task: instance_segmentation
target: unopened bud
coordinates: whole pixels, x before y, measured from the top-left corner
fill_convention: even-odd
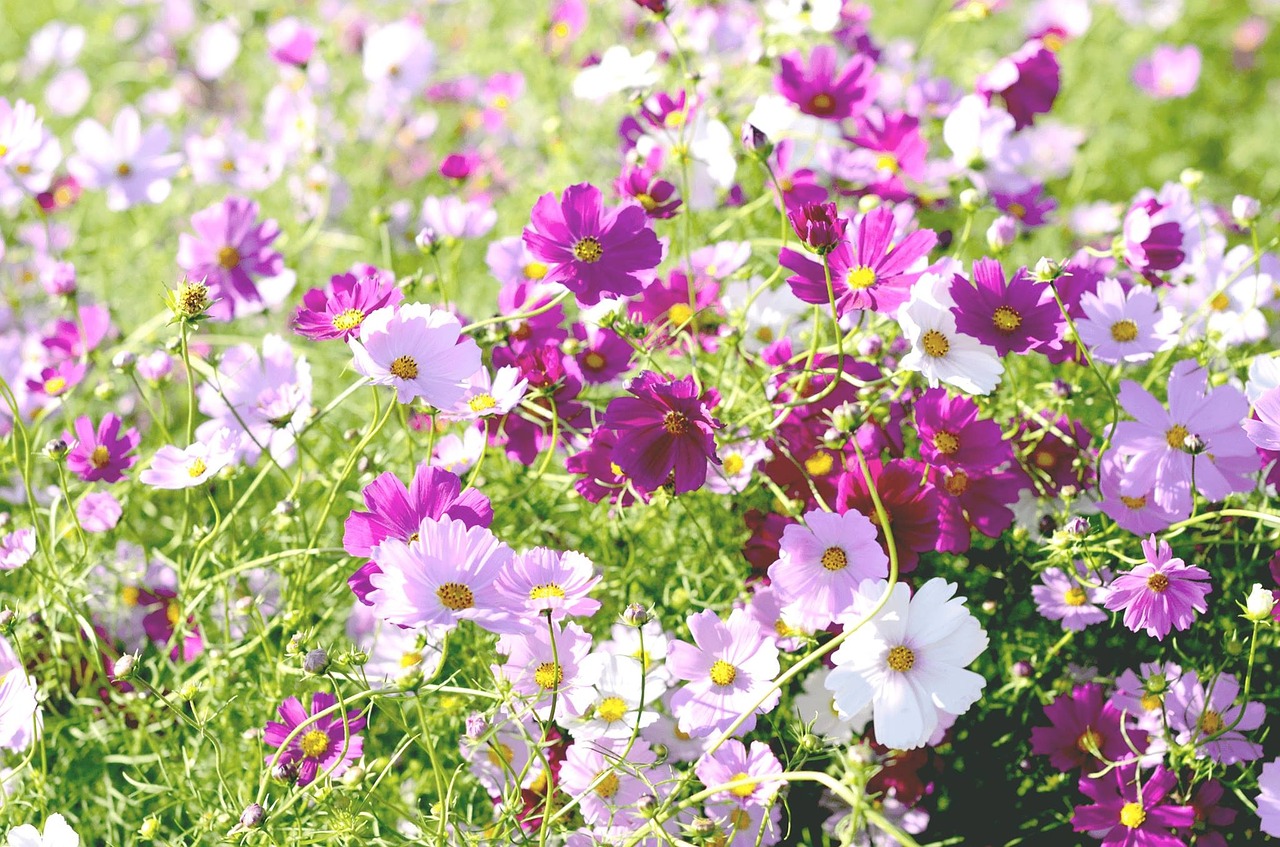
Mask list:
[[[1082,516],[1075,516],[1067,521],[1064,530],[1067,534],[1078,538],[1082,538],[1086,536],[1091,528],[1088,519]]]
[[[1033,279],[1039,282],[1046,283],[1052,282],[1063,275],[1063,268],[1061,263],[1047,257],[1042,257],[1035,265],[1032,273]]]
[[[762,130],[750,123],[744,123],[741,132],[741,140],[744,147],[761,159],[766,158],[773,151],[773,146],[768,137]]]
[[[1202,437],[1195,433],[1191,433],[1183,438],[1183,446],[1186,451],[1194,456],[1204,452],[1208,445]]]
[[[991,225],[988,229],[986,235],[987,244],[994,253],[1001,253],[1009,248],[1015,240],[1017,235],[1017,221],[1010,215],[1001,215]]]
[[[966,188],[960,192],[958,199],[962,210],[968,212],[973,212],[981,207],[983,200],[982,194],[977,190],[973,188]]]
[[[436,232],[431,227],[423,227],[416,235],[414,239],[414,243],[423,254],[430,255],[437,251],[439,244],[439,239]]]
[[[271,775],[274,780],[287,784],[292,784],[297,781],[298,773],[298,767],[296,762],[288,761],[284,761],[276,764],[272,769]]]
[[[138,659],[138,654],[125,653],[115,660],[113,668],[113,672],[114,678],[118,681],[125,681],[131,678],[135,672]]]
[[[1256,623],[1268,622],[1276,606],[1275,594],[1259,583],[1255,583],[1252,588],[1243,607],[1245,618]]]
[[[694,818],[689,825],[689,830],[692,836],[699,839],[705,839],[710,837],[716,833],[717,829],[715,822],[709,818],[700,816]]]
[[[640,627],[647,623],[652,619],[652,615],[648,608],[642,604],[638,603],[633,603],[628,605],[622,614],[622,618],[625,623],[631,626]]]
[[[146,818],[140,827],[138,833],[141,838],[149,840],[154,838],[159,833],[160,827],[160,822],[159,818],[153,815]]]
[[[239,820],[240,826],[246,829],[251,829],[256,828],[261,824],[265,817],[265,810],[259,803],[252,803],[245,808]]]
[[[1233,218],[1237,225],[1244,229],[1250,229],[1257,221],[1261,213],[1261,205],[1258,199],[1245,195],[1236,195],[1233,200],[1231,210]]]
[[[58,461],[65,457],[69,450],[68,444],[60,438],[55,438],[47,442],[44,449],[45,454],[51,459]]]
[[[1190,190],[1195,190],[1202,184],[1204,177],[1204,173],[1198,169],[1188,168],[1182,171],[1179,178],[1182,185]]]
[[[307,673],[317,675],[323,674],[328,670],[330,663],[329,657],[326,651],[322,648],[317,648],[308,652],[304,658],[303,663],[303,670]]]
[[[115,370],[125,373],[129,373],[136,367],[137,357],[135,353],[126,350],[116,353],[112,360],[112,365]]]
[[[482,713],[478,712],[471,712],[465,720],[465,731],[467,738],[473,741],[477,741],[484,735],[488,728],[488,721]]]
[[[1016,662],[1012,667],[1011,670],[1012,675],[1017,678],[1027,678],[1031,676],[1033,672],[1033,667],[1030,662],[1024,660]]]

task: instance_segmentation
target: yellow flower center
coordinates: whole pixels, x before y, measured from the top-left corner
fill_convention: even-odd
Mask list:
[[[195,458],[188,466],[188,473],[191,478],[197,478],[206,472],[208,468],[205,462],[199,458]]]
[[[402,654],[399,664],[401,668],[409,668],[417,665],[421,663],[424,655],[419,651],[409,651]]]
[[[652,212],[657,207],[658,203],[652,196],[647,193],[641,193],[634,196],[638,203],[648,212]]]
[[[1147,497],[1144,495],[1137,497],[1132,497],[1121,495],[1120,499],[1125,506],[1131,509],[1136,510],[1144,508],[1147,504]]]
[[[552,34],[557,38],[562,39],[567,37],[569,33],[569,25],[562,21],[556,23],[551,30]]]
[[[819,477],[829,474],[834,469],[834,458],[830,453],[824,450],[819,450],[805,460],[804,465],[805,469],[810,476]]]
[[[736,453],[732,453],[725,457],[723,461],[723,467],[726,474],[732,476],[742,471],[745,466],[745,461],[741,455]]]
[[[597,709],[597,714],[601,720],[611,724],[621,720],[625,716],[627,709],[625,702],[620,697],[609,697],[602,700]]]
[[[138,605],[140,597],[140,589],[134,586],[125,586],[121,591],[121,600],[123,604],[129,607],[134,607]]]
[[[6,145],[0,143],[0,157],[6,155],[9,149]]]
[[[833,546],[826,549],[821,555],[820,560],[823,567],[828,571],[835,572],[845,569],[849,563],[847,554],[841,547]]]
[[[956,496],[960,496],[966,492],[970,481],[969,476],[963,471],[957,471],[945,480],[944,486],[951,495]]]
[[[778,188],[784,193],[788,193],[794,190],[795,184],[793,180],[787,177],[784,177],[778,180]]]
[[[1168,577],[1160,573],[1155,573],[1150,576],[1147,581],[1147,585],[1153,592],[1162,593],[1168,589],[1170,583]]]
[[[1227,310],[1230,304],[1230,300],[1225,292],[1217,292],[1209,302],[1210,308],[1215,311],[1223,311]]]
[[[181,610],[176,603],[170,603],[166,608],[166,617],[170,626],[176,626],[181,618]]]
[[[846,276],[846,283],[848,287],[854,290],[864,290],[873,286],[877,283],[877,276],[875,272],[872,268],[865,266],[858,266],[849,270]]]
[[[1021,203],[1014,202],[1009,204],[1008,209],[1009,213],[1019,220],[1024,219],[1027,213],[1027,208]]]
[[[900,167],[898,159],[893,153],[885,152],[878,155],[876,161],[876,168],[879,170],[886,170],[892,173],[897,173]]]
[[[905,672],[909,670],[914,666],[915,660],[915,654],[911,649],[905,646],[899,645],[891,649],[886,657],[887,664],[892,670],[900,672]]]
[[[607,363],[606,358],[596,351],[590,351],[584,355],[583,363],[587,369],[595,371],[603,369]]]
[[[992,321],[996,329],[1002,332],[1010,333],[1019,328],[1022,322],[1022,317],[1019,312],[1012,308],[1004,305],[1001,305],[995,309],[992,317]]]
[[[1200,718],[1198,722],[1199,728],[1204,735],[1210,736],[1215,735],[1221,732],[1225,725],[1221,715],[1216,711],[1211,709],[1205,711]]]
[[[1121,808],[1119,818],[1122,825],[1131,829],[1135,829],[1143,825],[1146,819],[1146,813],[1142,805],[1136,802],[1128,802]]]
[[[443,605],[452,611],[457,611],[472,608],[474,604],[474,596],[472,591],[468,586],[457,583],[448,583],[438,587],[435,593]]]
[[[563,680],[563,669],[558,663],[552,662],[545,662],[538,665],[534,674],[534,679],[536,683],[540,688],[548,690],[553,688],[560,684]]]
[[[820,93],[813,96],[809,102],[810,110],[815,113],[820,115],[830,113],[834,106],[834,101],[832,97],[825,93]]]
[[[60,207],[68,205],[72,202],[72,192],[70,188],[62,184],[53,190],[53,198],[56,205]]]
[[[958,451],[960,444],[958,435],[949,431],[942,431],[935,433],[933,441],[934,447],[941,453],[945,455],[952,455]]]
[[[613,798],[618,792],[620,785],[620,781],[617,775],[611,772],[596,776],[600,780],[594,792],[602,799],[609,800]]]
[[[474,412],[481,412],[496,407],[496,400],[489,393],[482,393],[471,398],[468,402],[469,408]]]
[[[743,798],[749,797],[754,792],[756,785],[755,781],[751,780],[729,789],[730,793],[738,797]],[[734,775],[730,781],[734,782],[748,778],[750,774],[744,773],[738,773]]]
[[[236,171],[236,165],[233,159],[227,159],[222,162],[221,167],[223,171],[228,173]]]
[[[936,329],[930,329],[923,334],[921,341],[924,352],[931,357],[936,358],[940,358],[948,354],[950,347],[949,339]]]
[[[390,365],[389,370],[392,375],[400,379],[415,379],[418,375],[419,369],[415,359],[410,356],[404,355],[395,359]]]
[[[121,177],[128,177],[132,172],[132,168],[129,163],[123,162],[117,166],[116,173]]]
[[[1087,600],[1087,594],[1080,586],[1073,586],[1064,593],[1063,601],[1069,606],[1076,607],[1084,605]]]
[[[529,595],[531,600],[541,600],[557,598],[562,599],[566,596],[566,593],[560,585],[552,583],[538,585],[532,588]]]
[[[689,420],[684,414],[674,411],[668,411],[664,417],[662,427],[669,434],[675,436],[681,436],[688,432],[690,428]]]
[[[1177,424],[1166,431],[1166,441],[1169,447],[1176,449],[1184,449],[1185,445],[1185,440],[1190,433],[1182,424]]]
[[[751,825],[751,821],[750,814],[744,809],[740,808],[736,808],[729,814],[728,819],[736,831],[746,831]]]
[[[1143,708],[1147,711],[1155,711],[1162,706],[1162,698],[1156,694],[1146,694],[1141,698],[1140,702]]]
[[[600,260],[603,254],[602,246],[599,240],[594,237],[589,236],[580,240],[574,245],[573,250],[574,256],[580,261],[587,263],[594,263]]]
[[[668,314],[668,320],[670,324],[677,327],[687,324],[692,318],[694,313],[692,308],[688,304],[682,303],[678,303],[669,308]]]
[[[231,246],[224,246],[217,252],[217,260],[219,265],[225,269],[230,269],[234,268],[240,264],[241,257],[236,248]]]
[[[549,270],[547,265],[543,263],[534,261],[526,264],[523,269],[523,273],[526,278],[532,280],[541,280],[546,276]]]
[[[349,331],[359,327],[365,318],[364,312],[358,309],[352,308],[344,311],[333,318],[332,325],[335,329],[342,331]]]
[[[1052,469],[1056,463],[1056,459],[1053,453],[1047,450],[1039,450],[1034,453],[1033,458],[1036,465],[1041,468],[1047,470]]]
[[[90,457],[90,463],[97,469],[102,469],[108,466],[110,462],[110,453],[107,447],[103,445],[98,445],[93,450]]]
[[[67,380],[61,376],[54,376],[44,380],[43,387],[45,393],[51,396],[56,396],[66,389],[67,385]]]
[[[1127,319],[1123,319],[1111,325],[1110,334],[1114,341],[1122,343],[1132,342],[1137,338],[1138,332],[1137,324],[1133,320]]]
[[[299,748],[305,757],[317,759],[323,757],[328,751],[330,744],[330,739],[327,733],[317,729],[313,729],[305,733],[299,741]]]
[[[510,765],[514,758],[514,752],[510,746],[504,743],[495,741],[488,751],[487,754],[488,761],[496,768],[502,769],[504,765]]]
[[[1079,736],[1076,743],[1076,747],[1079,751],[1090,754],[1101,749],[1102,739],[1101,735],[1091,727],[1086,727],[1085,731]]]
[[[711,667],[709,674],[711,680],[716,686],[726,687],[732,685],[736,678],[737,674],[737,670],[735,666],[723,660],[716,660]]]

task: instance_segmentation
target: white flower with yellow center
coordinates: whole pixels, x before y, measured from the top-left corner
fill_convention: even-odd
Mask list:
[[[595,678],[592,700],[578,720],[571,722],[567,727],[575,739],[628,739],[635,730],[647,727],[657,720],[659,714],[646,707],[665,691],[665,686],[647,684],[639,661],[629,656],[596,652],[586,657],[581,664],[585,676]]]
[[[949,293],[949,283],[937,274],[923,274],[913,288],[910,301],[901,308],[897,316],[904,337],[912,347],[899,363],[903,369],[920,372],[933,388],[944,382],[970,394],[987,395],[998,385],[1004,368],[994,350],[975,339],[957,331],[955,318],[951,311],[954,304]]]

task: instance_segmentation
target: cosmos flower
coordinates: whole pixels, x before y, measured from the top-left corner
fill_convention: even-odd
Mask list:
[[[456,402],[451,409],[442,411],[441,418],[448,420],[461,420],[466,421],[508,414],[517,406],[525,395],[529,379],[520,377],[519,369],[512,366],[503,366],[491,377],[488,368],[481,367],[469,378],[467,394]]]
[[[664,686],[647,677],[641,660],[632,656],[613,653],[594,652],[582,661],[582,670],[585,678],[593,680],[590,702],[585,705],[579,718],[567,725],[569,730],[577,740],[612,739],[626,740],[638,729],[642,730],[655,722],[660,715],[647,706],[665,691]]]
[[[1124,259],[1127,264],[1154,285],[1160,285],[1163,281],[1156,272],[1172,270],[1182,265],[1187,256],[1184,230],[1175,210],[1153,197],[1136,202],[1128,211],[1123,222],[1123,237]]]
[[[1103,847],[1185,847],[1185,842],[1171,831],[1192,826],[1195,820],[1195,810],[1189,805],[1173,805],[1168,798],[1177,785],[1177,775],[1160,764],[1140,783],[1137,763],[1130,763],[1117,767],[1099,778],[1081,777],[1078,789],[1094,802],[1076,807],[1072,820],[1075,831],[1101,835]]]
[[[777,647],[761,635],[758,628],[744,611],[735,608],[724,622],[710,610],[704,610],[687,619],[695,644],[673,641],[668,648],[667,667],[674,678],[686,683],[671,696],[670,705],[681,731],[699,737],[722,731],[744,713],[748,716],[739,730],[747,733],[754,727],[757,714],[769,712],[777,703],[781,694],[775,690],[757,707],[756,702],[770,685],[779,670]]]
[[[1004,368],[995,350],[972,337],[958,332],[952,308],[955,304],[943,279],[935,275],[925,273],[911,290],[911,299],[898,311],[897,318],[910,349],[898,364],[902,369],[920,372],[931,387],[945,382],[969,394],[988,395],[1000,381]]]
[[[78,125],[73,138],[77,153],[68,159],[67,168],[83,188],[105,191],[108,210],[120,211],[143,202],[160,203],[168,197],[171,189],[170,177],[176,175],[181,163],[181,154],[167,152],[170,142],[169,130],[156,123],[143,131],[139,114],[132,106],[125,106],[117,114],[110,130],[90,118]]]
[[[1182,559],[1173,557],[1169,544],[1163,541],[1157,542],[1154,535],[1141,543],[1147,561],[1116,577],[1110,584],[1110,593],[1105,602],[1106,609],[1124,612],[1124,624],[1135,633],[1142,630],[1161,641],[1172,629],[1185,630],[1191,626],[1196,615],[1206,610],[1205,598],[1211,590],[1209,573],[1202,568],[1186,564]]]
[[[233,462],[237,453],[241,436],[224,427],[219,429],[206,441],[198,441],[183,449],[170,445],[162,446],[153,457],[148,467],[139,474],[139,482],[156,488],[172,490],[195,487],[203,484]]]
[[[1201,71],[1201,52],[1195,45],[1189,44],[1179,48],[1163,44],[1157,46],[1149,56],[1143,58],[1133,67],[1132,80],[1137,87],[1153,98],[1162,100],[1186,97],[1195,90]]]
[[[191,224],[195,234],[181,233],[179,237],[178,263],[191,279],[203,282],[208,287],[212,303],[208,311],[209,315],[220,320],[230,320],[238,314],[259,310],[264,303],[264,298],[258,287],[257,279],[280,277],[284,269],[283,256],[271,246],[281,233],[275,220],[258,221],[259,208],[257,203],[246,198],[232,196],[193,215]]]
[[[1188,672],[1173,683],[1164,701],[1170,728],[1176,735],[1177,744],[1194,746],[1196,758],[1207,758],[1226,766],[1261,758],[1263,750],[1260,745],[1249,740],[1244,733],[1255,731],[1261,728],[1266,718],[1266,709],[1263,703],[1254,701],[1239,703],[1240,685],[1235,675],[1223,673],[1207,681],[1201,681],[1194,672]]]
[[[560,769],[559,786],[568,796],[578,798],[580,812],[587,824],[623,827],[632,832],[646,820],[636,802],[653,791],[650,786],[663,783],[670,775],[670,766],[654,764],[657,757],[647,743],[639,740],[628,749],[621,741],[616,747],[604,741],[578,741],[571,745]]]
[[[815,510],[804,514],[804,524],[789,524],[783,532],[778,561],[768,569],[769,579],[781,602],[790,607],[801,625],[812,631],[823,629],[851,609],[858,595],[858,588],[863,581],[885,579],[888,575],[888,557],[876,542],[877,529],[869,519],[857,510],[851,509],[839,514]]]
[[[751,781],[713,795],[711,805],[738,808],[770,806],[785,783],[773,778],[782,774],[784,768],[767,743],[753,740],[749,748],[737,739],[729,739],[715,751],[700,758],[695,766],[695,773],[704,786],[711,788],[750,776]]]
[[[581,716],[594,698],[593,679],[588,672],[598,670],[583,663],[592,647],[592,637],[576,623],[544,623],[527,631],[503,635],[497,645],[497,652],[505,657],[505,661],[492,669],[510,683],[512,691],[526,701],[531,709],[544,721],[562,717],[571,718]],[[556,710],[553,716],[551,710],[553,704]]]
[[[705,483],[708,461],[719,464],[713,433],[723,425],[711,415],[710,408],[718,398],[711,392],[700,392],[692,376],[680,379],[666,378],[652,371],[645,371],[628,385],[629,397],[620,397],[609,401],[602,426],[617,432],[619,437],[612,451],[612,460],[626,477],[645,490],[655,490],[672,479],[675,494],[696,490]]]
[[[1080,768],[1086,776],[1101,768],[1104,762],[1124,761],[1145,750],[1147,736],[1143,730],[1130,730],[1127,734],[1122,726],[1122,712],[1105,699],[1103,687],[1093,682],[1074,687],[1070,695],[1058,697],[1044,709],[1050,725],[1031,727],[1032,754],[1048,756],[1052,766],[1064,772]]]
[[[1041,573],[1041,585],[1032,586],[1031,591],[1039,612],[1045,619],[1062,621],[1063,630],[1080,631],[1091,625],[1105,622],[1109,616],[1097,605],[1104,601],[1108,593],[1106,587],[1094,585],[1100,578],[1089,572],[1081,562],[1076,562],[1074,578],[1059,568],[1049,568]]]
[[[955,276],[949,291],[955,305],[951,307],[958,331],[977,339],[993,348],[1000,357],[1010,353],[1024,354],[1036,347],[1051,344],[1058,340],[1063,320],[1049,288],[1033,281],[1025,268],[1020,268],[1008,281],[998,261],[991,259],[981,259],[974,262],[972,287],[962,276]]]
[[[1095,360],[1112,364],[1121,362],[1134,363],[1147,361],[1172,341],[1180,326],[1176,314],[1169,310],[1162,310],[1156,296],[1144,287],[1135,285],[1127,292],[1116,279],[1104,279],[1098,286],[1096,292],[1087,292],[1080,298],[1080,307],[1087,317],[1075,322],[1079,336]]]
[[[61,814],[55,813],[47,817],[42,831],[31,824],[23,824],[8,831],[6,843],[7,847],[80,847],[81,841],[80,837],[70,826]]]
[[[8,532],[0,538],[0,570],[13,570],[23,566],[33,558],[36,548],[36,534],[34,529],[27,527]]]
[[[365,318],[381,308],[397,306],[403,298],[403,293],[396,285],[394,280],[372,275],[360,277],[353,273],[334,275],[326,289],[312,288],[303,295],[303,304],[296,311],[291,325],[298,334],[315,341],[341,339],[345,341],[357,336]]]
[[[332,778],[340,777],[363,753],[363,738],[359,733],[365,728],[366,718],[357,710],[346,711],[345,717],[340,710],[320,717],[314,717],[336,705],[338,699],[325,692],[314,692],[309,712],[296,697],[289,697],[277,709],[282,722],[268,721],[264,729],[263,742],[278,749],[265,756],[266,763],[280,762],[297,765],[297,785],[306,786],[322,775]],[[294,734],[295,730],[304,727],[304,731]]]
[[[1255,800],[1262,831],[1274,837],[1280,837],[1280,758],[1264,765],[1258,780],[1260,791]]]
[[[574,551],[562,552],[543,547],[538,547],[515,556],[510,566],[502,571],[497,580],[497,589],[510,597],[515,605],[523,605],[530,615],[548,614],[553,620],[561,620],[568,616],[591,617],[600,607],[600,602],[589,596],[589,592],[598,585],[602,577],[595,573],[592,561],[582,554]]]
[[[480,367],[480,351],[474,341],[462,334],[461,324],[453,314],[421,302],[376,310],[361,323],[358,338],[347,341],[353,353],[355,369],[375,384],[395,387],[398,402],[406,403],[419,398],[438,408],[449,408],[465,396],[469,379]]]
[[[1001,428],[995,421],[978,418],[978,406],[971,400],[963,396],[951,397],[944,388],[931,388],[924,392],[913,406],[913,414],[920,440],[921,458],[930,463],[952,469],[958,469],[970,474],[998,467],[1013,458],[1011,447],[1003,438]]]
[[[873,99],[879,87],[875,72],[875,64],[868,56],[860,54],[852,57],[842,66],[838,66],[838,54],[835,46],[819,45],[812,49],[807,60],[798,50],[781,58],[779,72],[775,79],[775,89],[807,114],[824,119],[838,121],[860,114]]]
[[[990,101],[995,96],[999,96],[1004,103],[1006,109],[1015,119],[1015,130],[1030,126],[1036,115],[1049,112],[1060,89],[1060,69],[1054,52],[1038,39],[1031,39],[1013,54],[1000,60],[990,71],[980,77],[977,82],[977,91]]]
[[[124,472],[133,466],[138,458],[134,453],[142,438],[136,429],[131,428],[121,434],[122,422],[118,416],[109,413],[103,417],[95,430],[89,416],[82,416],[76,419],[73,426],[75,434],[64,432],[62,440],[73,445],[66,457],[67,468],[86,482],[101,481],[112,484],[123,478]]]
[[[27,674],[26,669],[7,639],[0,636],[0,747],[15,752],[23,752],[41,732],[43,725],[42,713],[37,698],[37,688],[35,679]]]

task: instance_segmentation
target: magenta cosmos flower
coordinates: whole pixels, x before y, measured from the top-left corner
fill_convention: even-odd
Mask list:
[[[359,338],[347,341],[353,353],[355,369],[375,384],[395,387],[399,403],[407,403],[419,397],[437,408],[449,408],[465,395],[469,379],[481,366],[479,349],[473,340],[462,335],[462,326],[453,314],[421,303],[413,303],[394,308],[383,308],[368,316],[360,326]]]
[[[769,579],[779,598],[802,626],[811,631],[823,629],[853,607],[861,581],[885,579],[888,575],[888,558],[877,542],[877,528],[866,516],[853,509],[840,514],[815,510],[804,515],[804,524],[789,524],[783,532],[778,560],[768,570]]]
[[[675,495],[695,490],[704,485],[709,461],[719,465],[713,432],[724,426],[710,414],[710,406],[716,397],[713,392],[700,393],[692,375],[677,380],[646,370],[628,385],[628,391],[634,396],[614,398],[606,409],[603,426],[617,432],[619,437],[612,453],[612,461],[643,490],[654,490],[672,480]]]
[[[581,305],[588,306],[598,303],[602,297],[630,296],[639,293],[652,279],[652,272],[662,260],[663,249],[642,206],[633,203],[609,209],[604,206],[600,189],[583,182],[566,188],[559,202],[551,192],[542,196],[536,202],[531,213],[531,225],[524,230],[523,238],[531,253],[550,267],[544,280],[560,283],[573,292]]]
[[[1031,727],[1032,754],[1048,756],[1052,765],[1064,773],[1080,767],[1086,775],[1101,769],[1104,762],[1124,761],[1145,750],[1147,738],[1145,731],[1128,730],[1128,742],[1122,729],[1122,712],[1104,699],[1103,687],[1095,683],[1075,687],[1069,696],[1060,696],[1044,709],[1051,726]]]
[[[497,584],[499,590],[510,597],[516,606],[523,605],[529,615],[547,614],[554,619],[561,619],[569,615],[587,617],[593,615],[601,606],[600,602],[590,597],[589,593],[603,578],[595,573],[592,561],[583,554],[572,551],[563,552],[541,547],[516,555],[511,566],[500,574]]]
[[[909,299],[912,285],[921,274],[911,270],[921,259],[925,258],[936,242],[936,236],[932,230],[918,230],[893,243],[897,225],[891,209],[881,206],[865,214],[859,222],[852,242],[843,241],[826,256],[830,269],[837,314],[842,316],[851,311],[866,309],[891,314]],[[787,281],[796,297],[807,303],[826,305],[830,299],[823,267],[797,251],[782,249],[779,259],[781,265],[795,273]]]
[[[670,705],[681,732],[698,737],[725,730],[740,714],[749,713],[740,731],[749,732],[755,727],[756,715],[770,711],[777,705],[780,695],[776,690],[757,708],[755,704],[779,672],[778,648],[761,633],[758,624],[743,610],[736,608],[724,622],[712,610],[705,610],[690,617],[688,623],[695,645],[675,640],[668,647],[667,668],[675,679],[687,682],[671,696]]]
[[[1077,806],[1072,821],[1075,831],[1102,835],[1101,847],[1185,847],[1186,842],[1170,830],[1190,827],[1195,821],[1195,809],[1187,805],[1174,805],[1168,802],[1170,794],[1176,786],[1177,776],[1162,765],[1157,765],[1143,784],[1139,784],[1137,763],[1131,763],[1119,767],[1096,779],[1086,776],[1079,781],[1079,790],[1092,800],[1094,804]]]
[[[888,516],[902,573],[908,573],[916,568],[921,553],[930,550],[942,552],[958,552],[968,549],[970,534],[966,524],[953,525],[938,520],[942,510],[939,490],[925,479],[927,467],[923,463],[907,459],[896,459],[883,463],[876,461],[868,462],[876,489]],[[834,507],[838,513],[856,509],[876,523],[878,519],[874,504],[861,471],[856,468],[840,475]],[[877,523],[879,544],[887,552],[887,539]]]
[[[299,335],[318,341],[338,338],[346,340],[355,336],[366,317],[381,308],[398,305],[404,296],[393,279],[372,275],[360,278],[350,272],[333,276],[327,289],[312,288],[303,295],[303,305],[298,308],[293,319],[293,328]]]
[[[811,202],[788,208],[787,213],[788,220],[801,242],[811,250],[821,255],[827,255],[842,243],[849,223],[848,219],[839,215],[835,204],[828,202]]]
[[[1266,709],[1262,702],[1237,703],[1241,687],[1235,676],[1224,673],[1204,684],[1194,672],[1188,672],[1173,684],[1165,699],[1170,729],[1177,733],[1177,743],[1194,747],[1197,758],[1208,758],[1225,766],[1260,758],[1263,754],[1262,746],[1249,740],[1243,733],[1258,730],[1266,720]]]
[[[1152,197],[1135,203],[1126,214],[1123,225],[1123,258],[1127,264],[1154,285],[1160,285],[1163,281],[1156,272],[1175,269],[1185,261],[1184,232],[1174,209]]]
[[[283,256],[271,247],[281,231],[274,220],[258,221],[259,204],[246,198],[232,196],[193,215],[190,223],[196,234],[180,233],[177,262],[191,279],[205,281],[213,301],[209,309],[210,316],[229,321],[239,312],[256,310],[264,302],[255,280],[279,276],[284,270]]]
[[[297,785],[309,785],[320,774],[335,778],[342,775],[350,765],[363,754],[363,738],[359,733],[365,728],[366,720],[357,709],[348,711],[344,719],[339,710],[319,718],[313,717],[337,704],[335,696],[322,692],[314,692],[309,713],[296,697],[289,697],[277,709],[283,722],[268,721],[264,733],[264,742],[278,749],[265,757],[267,763],[277,762],[297,766]],[[299,727],[306,727],[301,731],[289,738]]]
[[[1174,558],[1168,542],[1158,542],[1153,534],[1142,546],[1147,562],[1115,578],[1110,585],[1110,593],[1105,602],[1106,609],[1124,612],[1124,624],[1132,631],[1146,630],[1147,634],[1161,640],[1173,629],[1181,631],[1190,627],[1197,613],[1204,612],[1207,607],[1205,598],[1211,590],[1209,573],[1200,567],[1188,565],[1180,558]]]
[[[1003,100],[1007,111],[1015,120],[1015,130],[1024,128],[1033,122],[1035,115],[1049,112],[1060,90],[1060,70],[1056,56],[1041,40],[1034,39],[1027,42],[1015,53],[1002,59],[987,73],[980,77],[977,83],[977,91],[990,102],[997,95]]]
[[[775,89],[805,113],[821,118],[839,121],[860,114],[873,99],[878,89],[878,82],[875,76],[875,63],[865,55],[855,55],[842,65],[838,65],[838,53],[834,46],[822,45],[813,48],[806,63],[802,53],[796,51],[782,58],[780,71],[775,78]]]
[[[113,414],[106,414],[94,430],[91,419],[86,416],[79,417],[73,424],[75,435],[64,431],[63,440],[74,445],[66,457],[67,468],[87,482],[100,481],[111,483],[119,481],[127,470],[137,462],[137,455],[131,455],[140,443],[141,437],[136,429],[130,428],[121,436],[121,419]]]
[[[950,290],[954,303],[951,310],[956,319],[957,330],[990,346],[1001,356],[1011,353],[1024,354],[1037,347],[1050,344],[1058,340],[1063,319],[1049,288],[1034,282],[1027,273],[1026,268],[1020,268],[1007,282],[1001,265],[994,259],[979,259],[973,265],[973,286],[961,275],[954,276]]]
[[[921,456],[926,462],[953,470],[962,470],[970,474],[992,469],[1012,460],[1013,454],[1009,443],[1004,440],[1001,428],[995,421],[978,418],[978,406],[969,398],[962,396],[951,397],[944,388],[933,388],[926,391],[914,405],[913,411],[920,442]]]

